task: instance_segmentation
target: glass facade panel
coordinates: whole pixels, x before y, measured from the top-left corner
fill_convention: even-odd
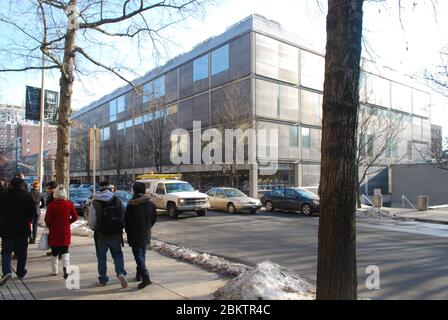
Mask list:
[[[412,121],[413,125],[413,129],[411,130],[413,131],[412,138],[415,140],[422,141],[423,139],[423,134],[422,119],[417,117],[413,117]]]
[[[411,88],[398,83],[392,82],[392,108],[397,110],[404,111],[410,113],[412,112],[412,93]]]
[[[413,92],[413,113],[424,117],[430,117],[430,112],[431,96],[428,94],[419,90],[414,89]]]
[[[119,124],[118,122],[117,129],[117,130],[121,130],[125,129],[125,122],[120,122]]]
[[[299,106],[298,89],[284,85],[279,85],[279,107],[280,115],[279,115],[281,119],[291,121],[298,122],[299,112]]]
[[[208,55],[205,55],[201,57],[193,61],[193,81],[196,81],[208,78]]]
[[[256,115],[258,116],[276,118],[278,114],[278,109],[277,92],[278,86],[277,84],[261,80],[256,80]]]
[[[215,75],[229,69],[229,46],[228,44],[226,45],[221,47],[211,52],[211,71],[212,75]]]
[[[360,101],[365,102],[372,104],[389,108],[391,104],[391,98],[390,100],[391,90],[391,85],[390,81],[377,76],[373,75],[369,73],[362,72],[360,80]]]
[[[155,98],[159,98],[165,96],[165,76],[161,76],[163,77],[160,77],[155,80],[154,81],[154,96]]]
[[[117,113],[120,113],[125,111],[125,96],[123,95],[121,96],[116,99],[117,109]]]
[[[146,103],[152,100],[153,98],[154,91],[153,90],[153,82],[151,81],[147,83],[143,86],[143,103]]]
[[[298,147],[298,130],[297,126],[289,126],[290,131],[289,136],[289,143],[290,147]]]
[[[256,37],[256,73],[268,77],[296,84],[298,83],[298,48],[292,46],[284,43],[263,35],[257,34]]]
[[[321,151],[320,152],[321,142],[321,130],[319,129],[306,128],[302,127],[300,131],[301,133],[301,143],[302,159],[307,160],[313,160],[320,161]]]
[[[113,100],[109,102],[109,121],[112,122],[116,121],[117,119],[117,109],[116,100]]]
[[[305,124],[321,126],[322,116],[322,95],[320,94],[304,90],[301,90],[301,122]]]
[[[319,186],[320,182],[320,165],[316,165],[302,164],[302,186],[305,187],[314,187]]]
[[[301,84],[302,86],[319,90],[323,90],[324,77],[325,59],[322,57],[307,51],[301,50]]]

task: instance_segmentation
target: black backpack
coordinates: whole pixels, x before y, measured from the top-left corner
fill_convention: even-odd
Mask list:
[[[124,225],[124,221],[121,210],[120,211],[121,206],[119,206],[117,202],[122,200],[114,196],[109,202],[102,201],[97,201],[101,204],[102,210],[101,215],[97,215],[98,223],[99,221],[98,231],[106,235],[121,234]]]

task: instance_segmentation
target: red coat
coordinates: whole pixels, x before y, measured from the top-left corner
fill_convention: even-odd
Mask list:
[[[50,247],[58,247],[69,246],[71,243],[71,236],[70,225],[78,219],[78,215],[73,205],[70,201],[66,200],[53,200],[48,206],[45,217],[45,222],[49,229],[49,233],[48,240]]]

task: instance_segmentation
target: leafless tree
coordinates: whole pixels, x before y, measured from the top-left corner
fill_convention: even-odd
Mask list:
[[[115,169],[116,174],[117,184],[120,184],[121,180],[121,172],[124,167],[126,160],[131,154],[129,145],[126,140],[125,135],[119,131],[118,130],[110,141],[110,147],[108,151],[108,158],[110,166]]]
[[[122,41],[130,40],[138,52],[144,43],[151,43],[156,54],[159,46],[168,40],[163,36],[163,30],[189,16],[202,13],[205,4],[204,0],[162,0],[158,1],[142,0],[137,1],[93,0],[9,0],[8,14],[0,16],[2,32],[9,31],[16,36],[8,37],[9,43],[0,50],[1,59],[0,72],[17,72],[35,70],[57,70],[60,74],[60,95],[58,117],[58,141],[56,161],[56,178],[58,183],[69,184],[70,130],[72,107],[73,86],[77,76],[91,70],[104,70],[114,74],[134,88],[134,84],[127,79],[125,66],[120,65],[119,59],[107,59],[117,48],[110,43],[118,43],[114,39]]]
[[[435,66],[431,69],[425,70],[425,77],[429,84],[437,91],[443,95],[448,97],[448,45],[440,51],[440,59],[439,64]]]
[[[224,143],[228,141],[224,141],[225,135],[225,130],[228,129],[233,131],[240,130],[243,132],[251,127],[251,113],[249,105],[250,97],[249,93],[241,83],[227,85],[222,91],[222,95],[215,102],[214,110],[212,117],[215,123],[219,123],[218,129],[221,131],[221,135]],[[228,176],[230,186],[235,188],[238,183],[237,178],[238,177],[237,172],[238,167],[237,158],[237,148],[233,145],[232,150],[233,154],[232,155],[231,161],[223,161],[222,166],[222,171]],[[234,142],[246,145],[244,136],[236,136]],[[245,148],[245,154],[247,154],[247,148]]]
[[[398,156],[398,147],[400,135],[404,129],[403,124],[403,116],[397,113],[395,115],[392,111],[380,109],[373,107],[363,106],[359,114],[357,150],[356,164],[358,168],[357,191],[358,191],[357,202],[357,207],[361,208],[361,201],[359,193],[360,187],[365,180],[368,174],[374,174],[383,169],[371,169],[386,163],[386,157],[389,161],[386,164],[396,163],[403,159],[405,155]]]

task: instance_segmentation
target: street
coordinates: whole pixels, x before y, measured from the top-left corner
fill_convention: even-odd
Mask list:
[[[264,211],[259,212],[255,215],[247,214],[230,214],[223,212],[209,211],[206,217],[198,217],[192,213],[183,214],[176,220],[172,220],[165,214],[160,214],[153,231],[153,238],[182,245],[188,248],[221,256],[237,261],[252,265],[266,260],[270,260],[298,273],[306,279],[315,284],[316,278],[318,217],[306,217],[298,213],[286,212],[269,213]],[[448,267],[447,263],[448,241],[448,225],[443,225],[415,222],[401,222],[368,218],[360,218],[357,225],[358,291],[359,298],[384,299],[448,299]],[[380,290],[366,290],[365,281],[370,274],[366,274],[366,268],[372,264],[380,268]]]

